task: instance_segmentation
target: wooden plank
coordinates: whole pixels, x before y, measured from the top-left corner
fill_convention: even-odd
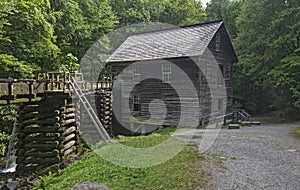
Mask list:
[[[229,124],[228,129],[240,129],[240,125],[238,124]]]

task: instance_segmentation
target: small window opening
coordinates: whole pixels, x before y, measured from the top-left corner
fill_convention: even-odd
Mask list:
[[[230,64],[226,64],[224,67],[224,72],[223,70],[224,75],[224,79],[227,80],[231,79],[231,69]]]
[[[171,68],[171,64],[169,63],[165,64],[163,64],[162,67],[162,79],[164,83],[171,83],[171,75],[172,73]]]
[[[137,65],[136,64],[133,68],[133,82],[134,84],[138,84],[140,81],[140,77],[139,66]]]
[[[133,97],[133,111],[141,111],[141,98],[140,94],[134,94]]]

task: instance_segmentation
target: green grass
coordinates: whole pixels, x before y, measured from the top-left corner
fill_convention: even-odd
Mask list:
[[[219,128],[224,129],[228,129],[228,125],[223,125],[219,126]]]
[[[204,126],[201,125],[197,126],[197,129],[206,129],[207,126]]]
[[[295,129],[293,133],[297,136],[296,137],[300,138],[300,128],[296,128],[298,129]]]
[[[227,129],[228,127],[228,125],[220,125],[219,128],[223,129]],[[206,126],[202,126],[200,125],[196,128],[199,129],[205,129],[208,127]]]
[[[113,189],[184,189],[198,189],[205,186],[208,175],[201,170],[201,166],[203,163],[203,157],[199,156],[196,146],[188,146],[173,158],[159,165],[147,168],[139,168],[137,169],[127,168],[115,165],[103,159],[94,153],[94,154],[87,156],[55,174],[50,174],[47,176],[43,176],[36,186],[36,189],[51,189],[55,190],[60,189],[62,190],[69,189],[77,183],[80,182],[94,182],[104,184]],[[128,137],[118,140],[121,143],[133,147],[141,148],[153,146],[169,138],[170,137],[168,133],[174,131],[172,128],[168,128],[147,136],[132,137]]]
[[[289,123],[297,126],[297,128],[296,129],[292,131],[292,135],[300,139],[300,121],[294,121]]]

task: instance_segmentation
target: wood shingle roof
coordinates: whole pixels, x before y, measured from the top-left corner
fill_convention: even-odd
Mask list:
[[[106,61],[109,62],[125,62],[147,60],[160,59],[175,58],[184,57],[201,56],[204,51],[208,46],[211,41],[223,23],[223,21],[216,21],[214,22],[200,24],[178,28],[169,29],[151,32],[132,35],[127,38],[119,47]]]

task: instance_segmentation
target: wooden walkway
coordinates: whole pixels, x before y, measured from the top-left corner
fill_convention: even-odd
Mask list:
[[[46,73],[40,73],[36,79],[0,79],[0,104],[9,104],[21,102],[30,102],[35,100],[42,96],[48,92],[60,92],[72,94],[73,89],[71,83],[71,77],[74,76],[81,89],[86,92],[92,92],[96,91],[100,89],[111,89],[112,85],[110,81],[106,81],[88,82],[84,81],[83,75],[80,73],[58,72],[48,72]]]

